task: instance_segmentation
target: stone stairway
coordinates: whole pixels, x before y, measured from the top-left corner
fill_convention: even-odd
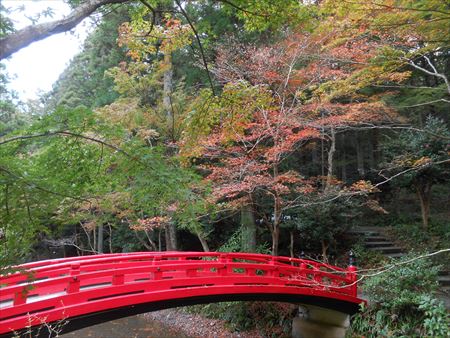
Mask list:
[[[363,244],[368,250],[376,252],[390,258],[399,258],[403,256],[406,252],[404,249],[396,245],[383,234],[380,228],[374,227],[354,227],[349,233],[352,237],[357,238],[363,238]]]
[[[380,253],[384,256],[395,259],[403,256],[407,253],[405,249],[397,245],[385,235],[383,228],[377,227],[367,227],[362,226],[358,227],[354,227],[348,234],[354,238],[363,238],[363,244],[368,250]],[[450,308],[450,272],[448,268],[447,270],[440,271],[438,277],[438,281],[440,285],[440,291],[444,296],[447,308]]]

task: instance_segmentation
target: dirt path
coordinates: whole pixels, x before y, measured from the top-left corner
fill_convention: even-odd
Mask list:
[[[206,318],[199,315],[191,314],[185,312],[181,310],[173,309],[168,309],[155,312],[151,312],[141,315],[146,318],[160,322],[165,325],[174,329],[178,330],[191,337],[196,338],[262,338],[262,336],[256,331],[238,333],[229,331],[225,326],[224,321]]]

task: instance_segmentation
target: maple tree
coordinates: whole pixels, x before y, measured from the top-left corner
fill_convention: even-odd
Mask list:
[[[262,218],[269,229],[272,237],[272,254],[277,255],[283,214],[319,191],[322,195],[337,194],[333,176],[333,136],[336,131],[366,123],[381,123],[388,118],[395,119],[395,113],[379,102],[371,102],[370,97],[354,92],[351,99],[345,94],[329,90],[331,82],[346,80],[359,71],[358,60],[370,58],[372,46],[368,43],[350,44],[332,49],[325,56],[317,57],[321,44],[326,41],[327,36],[313,36],[309,34],[292,34],[274,45],[262,46],[250,46],[233,43],[233,49],[221,47],[213,71],[220,82],[226,83],[220,97],[212,97],[204,93],[192,108],[182,146],[182,153],[186,156],[201,156],[209,160],[201,166],[210,173],[207,178],[213,182],[213,195],[217,201],[236,207],[249,204],[262,211]],[[317,179],[312,177],[304,178],[301,167],[289,165],[290,158],[303,147],[321,138],[330,144],[328,176]]]

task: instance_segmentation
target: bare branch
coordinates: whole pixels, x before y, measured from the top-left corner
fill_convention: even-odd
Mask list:
[[[429,58],[424,55],[423,57],[427,60],[427,62],[431,67],[433,70],[433,72],[426,69],[416,64],[413,60],[409,59],[406,59],[409,65],[410,65],[416,69],[421,71],[429,75],[438,77],[444,80],[445,84],[446,84],[448,93],[450,94],[450,83],[448,79],[444,74],[438,73],[434,65],[432,65],[431,60],[430,62]]]

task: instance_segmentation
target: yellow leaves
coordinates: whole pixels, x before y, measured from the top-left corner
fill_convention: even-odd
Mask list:
[[[361,180],[354,183],[350,186],[350,190],[352,191],[366,193],[370,193],[379,192],[379,189],[373,185],[370,181]]]
[[[414,161],[412,164],[413,167],[420,167],[431,163],[432,161],[432,159],[428,157],[424,156]]]
[[[149,54],[154,54],[158,50],[166,53],[170,53],[183,47],[190,44],[193,34],[189,25],[183,25],[179,20],[168,18],[165,25],[156,25],[151,21],[144,20],[143,18],[135,18],[132,23],[127,22],[123,23],[119,28],[118,46],[128,48],[127,55],[131,57],[135,62],[139,62]]]
[[[369,199],[365,204],[368,208],[374,211],[379,212],[385,214],[389,214],[389,212],[379,205],[379,202],[375,200]]]

